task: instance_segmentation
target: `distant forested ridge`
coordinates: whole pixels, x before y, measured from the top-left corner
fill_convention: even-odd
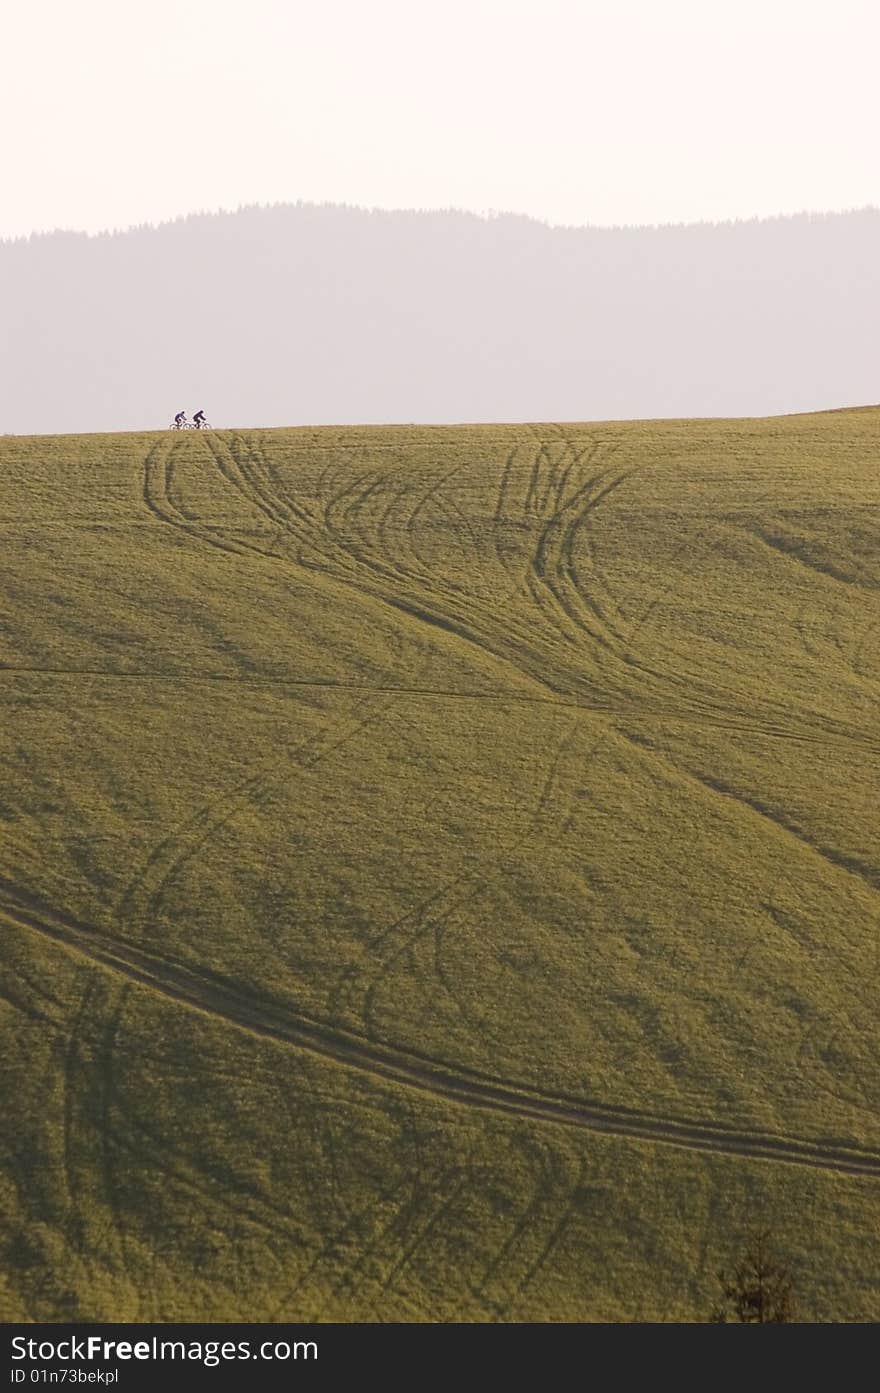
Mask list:
[[[519,215],[480,216],[459,212],[377,212],[341,206],[287,205],[207,215],[95,237],[63,231],[0,244],[0,434],[162,428],[177,410],[204,408],[215,426],[335,423],[530,421],[773,414],[880,400],[877,340],[880,317],[880,210],[655,228],[555,228]]]

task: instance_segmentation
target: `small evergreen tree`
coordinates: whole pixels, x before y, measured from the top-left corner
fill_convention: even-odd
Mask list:
[[[722,1290],[722,1300],[712,1313],[709,1319],[716,1322],[738,1321],[742,1323],[781,1323],[794,1321],[793,1286],[790,1274],[786,1268],[774,1260],[771,1248],[771,1229],[763,1229],[757,1233],[730,1278],[723,1270],[717,1274]]]

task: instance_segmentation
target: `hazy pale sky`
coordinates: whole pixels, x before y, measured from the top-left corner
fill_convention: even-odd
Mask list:
[[[0,237],[59,227],[94,230],[253,202],[330,201],[389,208],[445,207],[522,212],[556,223],[645,223],[738,217],[880,205],[879,8],[875,0],[425,0],[105,0],[4,0],[0,21],[4,67],[0,96]]]

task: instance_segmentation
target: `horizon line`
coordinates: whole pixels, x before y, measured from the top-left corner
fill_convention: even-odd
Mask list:
[[[475,210],[452,205],[424,207],[389,207],[348,203],[343,201],[298,199],[243,203],[235,207],[219,207],[193,210],[158,220],[124,224],[93,230],[62,226],[34,229],[26,233],[0,235],[0,247],[57,236],[80,237],[93,240],[123,236],[133,232],[156,232],[190,221],[239,216],[244,213],[289,210],[335,210],[372,216],[408,216],[412,217],[455,216],[486,222],[509,220],[532,223],[549,231],[582,232],[622,232],[683,230],[697,228],[725,228],[799,220],[822,221],[862,214],[880,212],[880,205],[870,204],[830,210],[810,209],[770,214],[757,214],[715,219],[709,218],[663,222],[625,223],[578,223],[554,222],[533,214],[504,209]]]
[[[758,422],[792,419],[796,417],[880,411],[880,402],[862,402],[849,405],[829,406],[766,414],[613,417],[591,418],[560,418],[556,421],[500,419],[462,420],[449,422],[388,420],[383,422],[346,421],[311,421],[279,426],[239,425],[209,426],[204,434],[221,434],[239,431],[308,431],[337,430],[370,431],[419,429],[434,430],[457,430],[502,428],[540,428],[547,425],[594,426],[680,425],[691,423]],[[71,439],[85,436],[154,435],[167,435],[170,427],[144,426],[111,431],[0,432],[0,440]]]

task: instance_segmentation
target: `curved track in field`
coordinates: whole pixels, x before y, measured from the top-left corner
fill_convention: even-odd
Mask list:
[[[218,793],[167,834],[153,849],[125,886],[117,905],[117,916],[122,924],[143,924],[155,920],[166,888],[183,866],[199,853],[225,826],[245,810],[264,805],[271,793],[298,774],[312,769],[384,715],[395,698],[377,689],[374,695],[359,701],[351,711],[337,715],[324,730],[320,730],[284,751],[286,764],[277,757],[253,765],[248,775],[234,787]]]
[[[302,1015],[284,1004],[259,997],[218,974],[195,969],[178,960],[158,957],[129,943],[115,942],[95,929],[30,898],[6,883],[0,884],[0,912],[8,922],[23,930],[35,933],[182,1006],[207,1014],[233,1027],[319,1055],[374,1078],[417,1090],[443,1101],[531,1120],[696,1151],[789,1164],[880,1179],[880,1150],[750,1131],[685,1118],[663,1117],[518,1085],[411,1051],[402,1050]]]
[[[432,935],[434,940],[434,970],[437,984],[453,1002],[464,1020],[468,1016],[441,965],[441,943],[448,918],[483,894],[499,866],[525,844],[541,838],[541,820],[549,820],[552,826],[561,819],[563,808],[547,819],[553,791],[557,785],[560,762],[575,729],[574,722],[561,740],[539,793],[536,804],[525,825],[509,840],[437,890],[425,901],[386,927],[370,941],[358,959],[343,970],[328,998],[330,1011],[335,1016],[351,1010],[368,1037],[373,1039],[376,1001],[394,966],[421,942]]]
[[[270,549],[249,532],[210,525],[183,506],[176,477],[176,457],[188,450],[188,442],[159,443],[145,461],[143,499],[155,518],[223,551],[260,556],[281,565],[302,564],[334,586],[350,589],[450,638],[496,666],[500,675],[516,682],[510,698],[523,697],[522,684],[530,686],[532,699],[579,707],[595,715],[638,721],[668,720],[722,727],[804,743],[879,746],[869,736],[836,720],[804,712],[795,717],[776,703],[709,682],[696,674],[655,667],[637,655],[636,640],[657,600],[625,625],[615,600],[597,569],[591,575],[595,594],[577,568],[573,542],[580,531],[587,537],[601,503],[629,480],[626,471],[612,476],[608,466],[614,450],[592,437],[544,445],[521,468],[520,492],[514,478],[515,450],[503,465],[496,521],[503,505],[537,528],[516,590],[521,600],[529,598],[548,629],[526,622],[513,610],[495,616],[467,592],[429,573],[423,565],[394,562],[383,533],[392,512],[405,533],[425,500],[439,498],[450,473],[409,493],[387,475],[366,471],[336,487],[331,464],[321,477],[330,495],[316,513],[283,494],[259,448],[237,434],[228,442],[217,434],[199,442],[210,463],[256,517],[295,547],[297,559]],[[588,652],[593,673],[582,666]]]

